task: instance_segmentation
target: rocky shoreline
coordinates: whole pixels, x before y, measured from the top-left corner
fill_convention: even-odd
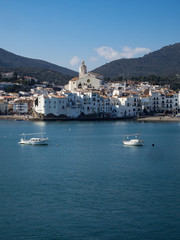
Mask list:
[[[22,121],[29,121],[38,120],[38,119],[33,117],[29,115],[0,115],[0,120],[7,120]]]

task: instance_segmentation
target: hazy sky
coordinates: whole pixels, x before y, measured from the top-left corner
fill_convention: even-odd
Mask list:
[[[142,56],[150,51],[157,50],[164,46],[180,42],[180,0],[0,0],[0,47],[6,50],[22,56],[44,60],[65,67],[78,71],[81,60],[85,60],[88,70],[91,70],[113,60],[121,58],[128,58]]]

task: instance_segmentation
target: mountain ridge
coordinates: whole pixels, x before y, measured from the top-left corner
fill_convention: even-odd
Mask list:
[[[28,68],[28,67],[32,68],[47,69],[58,72],[64,75],[68,75],[73,77],[77,75],[77,72],[74,71],[64,67],[59,66],[55,64],[42,60],[37,59],[29,58],[15,54],[1,48],[0,49],[0,68]]]
[[[175,77],[176,75],[180,76],[180,43],[175,43],[144,55],[143,57],[126,59],[119,59],[105,64],[91,71],[97,73],[98,73],[104,76],[105,79],[110,79],[110,80],[122,78],[127,78],[153,75],[165,77],[171,76]],[[26,75],[30,76],[35,77],[41,81],[45,81],[54,82],[62,85],[67,84],[70,79],[76,76],[78,76],[78,72],[57,65],[43,60],[36,59],[20,56],[0,48],[0,72],[7,71],[13,71],[21,75]]]
[[[112,78],[110,79],[116,78],[120,76],[129,77],[135,76],[162,75],[169,75],[174,74],[172,75],[179,74],[180,72],[180,43],[177,43],[170,45],[162,48],[153,52],[151,52],[143,56],[144,57],[125,59],[119,59],[103,65],[93,70],[93,72],[95,72],[101,74],[106,78]]]

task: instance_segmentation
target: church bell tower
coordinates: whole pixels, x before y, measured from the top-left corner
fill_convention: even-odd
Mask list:
[[[82,61],[82,63],[80,67],[79,68],[79,78],[80,78],[84,77],[87,73],[87,68],[84,61]]]

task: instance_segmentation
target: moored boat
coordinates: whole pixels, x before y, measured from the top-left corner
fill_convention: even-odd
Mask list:
[[[126,139],[123,139],[123,143],[124,145],[133,146],[143,146],[144,142],[140,137],[140,133],[135,134],[127,135],[122,135],[124,136],[122,137]],[[130,139],[129,138],[129,137],[135,137]]]
[[[20,142],[18,142],[19,144],[34,145],[47,145],[49,140],[48,138],[44,138],[42,133],[36,133],[32,134],[34,133],[28,134],[23,134],[25,133],[21,134],[20,135],[22,136]],[[41,134],[41,137],[34,137],[27,139],[26,138],[27,135],[38,135]]]

